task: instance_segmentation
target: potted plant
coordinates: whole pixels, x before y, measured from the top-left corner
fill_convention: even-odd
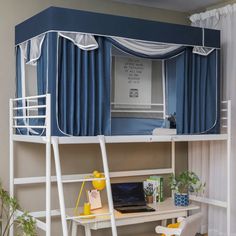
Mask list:
[[[17,235],[28,236],[33,236],[37,235],[36,232],[36,226],[35,222],[31,216],[30,217],[26,211],[22,215],[14,217],[14,213],[15,214],[17,210],[21,209],[16,199],[9,196],[9,193],[3,189],[1,182],[0,184],[0,236],[8,236],[9,234],[10,228],[16,226],[15,228],[17,232],[16,236]]]
[[[153,195],[154,191],[153,186],[151,183],[149,183],[144,187],[144,191],[147,203],[153,203]]]
[[[199,177],[193,172],[185,171],[183,172],[182,172],[178,175],[173,175],[173,173],[170,177],[170,183],[171,189],[175,192],[174,197],[174,201],[176,206],[188,206],[189,204],[189,194],[190,192],[198,194],[199,192],[203,192],[205,187],[205,182],[204,184],[200,181]]]

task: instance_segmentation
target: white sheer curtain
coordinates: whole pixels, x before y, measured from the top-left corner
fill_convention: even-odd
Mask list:
[[[222,80],[222,94],[223,100],[228,99],[232,100],[232,146],[231,153],[232,159],[231,166],[232,180],[236,179],[236,100],[236,31],[236,4],[232,5],[228,5],[222,8],[213,10],[198,14],[192,15],[190,18],[193,26],[198,26],[206,28],[211,28],[221,30],[221,60],[222,66],[221,70]],[[219,142],[212,142],[208,144],[202,144],[198,143],[189,145],[189,168],[198,173],[206,180],[208,186],[210,186],[209,191],[206,193],[210,198],[222,200],[226,200],[226,148],[225,150],[226,145]],[[208,228],[209,236],[226,236],[226,210],[218,207],[209,206],[208,216],[204,220],[202,230]],[[236,185],[235,181],[231,181],[231,236],[236,235],[236,200]],[[206,205],[202,210],[206,212]]]
[[[151,56],[158,55],[163,55],[171,52],[176,50],[182,46],[183,45],[175,45],[162,43],[154,42],[150,42],[139,40],[122,38],[120,37],[110,37],[114,40],[123,46],[133,51],[144,54],[145,55]]]
[[[84,50],[88,51],[97,49],[98,48],[98,44],[96,40],[93,35],[84,33],[74,32],[58,32],[58,36],[59,35],[62,37],[66,38],[71,41],[77,46],[81,49]]]
[[[24,42],[19,45],[20,47],[21,53],[23,57],[26,61],[26,64],[32,65],[36,65],[37,64],[37,60],[40,58],[41,54],[41,49],[45,38],[45,34],[41,34],[41,35],[35,37],[29,40]],[[21,70],[23,69],[25,68],[21,68]],[[30,50],[29,52],[27,51]],[[29,53],[29,57],[28,55]]]

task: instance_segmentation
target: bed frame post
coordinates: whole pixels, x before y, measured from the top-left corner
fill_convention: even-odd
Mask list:
[[[108,201],[109,210],[111,223],[112,232],[112,236],[117,236],[116,221],[115,223],[114,209],[112,196],[111,187],[108,164],[107,157],[105,142],[105,137],[102,135],[100,135],[98,136],[101,150],[103,165],[106,182],[106,186]]]
[[[9,106],[10,119],[9,122],[9,133],[10,138],[9,142],[10,152],[10,171],[10,197],[14,197],[14,149],[13,132],[13,99],[10,99]],[[14,236],[14,227],[10,227],[10,236]],[[12,224],[14,219],[11,219],[10,225],[11,224]]]
[[[166,117],[166,89],[165,91],[166,82],[165,67],[165,62],[166,61],[162,60],[162,80],[163,96],[163,118],[165,121]]]
[[[231,189],[230,191],[231,185],[231,102],[230,99],[227,103],[227,109],[228,113],[227,122],[227,136],[228,134],[227,143],[227,236],[231,236],[231,198]]]
[[[56,173],[58,189],[59,199],[61,215],[62,227],[63,232],[63,236],[68,236],[68,229],[66,220],[65,205],[64,195],[62,179],[61,169],[59,152],[58,139],[58,137],[52,137],[51,141],[53,146],[55,163]]]
[[[50,94],[47,94],[46,97],[46,236],[51,236],[51,99]]]
[[[171,166],[172,172],[175,176],[175,141],[172,140],[171,143]],[[172,197],[174,200],[174,191],[172,191]]]

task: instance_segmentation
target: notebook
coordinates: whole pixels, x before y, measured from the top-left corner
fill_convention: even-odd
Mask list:
[[[145,197],[143,187],[143,183],[141,182],[132,182],[130,183],[115,183],[111,184],[112,193],[114,208],[118,211],[122,213],[126,213],[145,212],[149,212],[154,211],[156,210],[146,205]]]

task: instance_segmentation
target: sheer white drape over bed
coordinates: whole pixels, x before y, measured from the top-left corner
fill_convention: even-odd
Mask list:
[[[209,11],[191,16],[192,25],[205,28],[211,28],[221,30],[221,61],[222,91],[221,91],[223,100],[228,100],[229,98],[232,102],[232,120],[231,133],[232,131],[231,166],[232,180],[236,179],[236,97],[236,68],[235,64],[236,60],[236,4],[232,5],[228,5],[222,8]],[[211,142],[207,144],[195,143],[189,144],[189,168],[199,174],[207,184],[210,187],[206,194],[212,199],[226,200],[226,153],[225,144],[221,142]],[[207,231],[209,236],[226,236],[226,210],[218,207],[209,206],[208,217],[207,215],[206,206],[202,205],[203,206],[202,210],[206,215],[202,225],[202,232]],[[236,186],[235,181],[231,181],[231,236],[236,235],[236,203],[235,199],[236,193]]]

